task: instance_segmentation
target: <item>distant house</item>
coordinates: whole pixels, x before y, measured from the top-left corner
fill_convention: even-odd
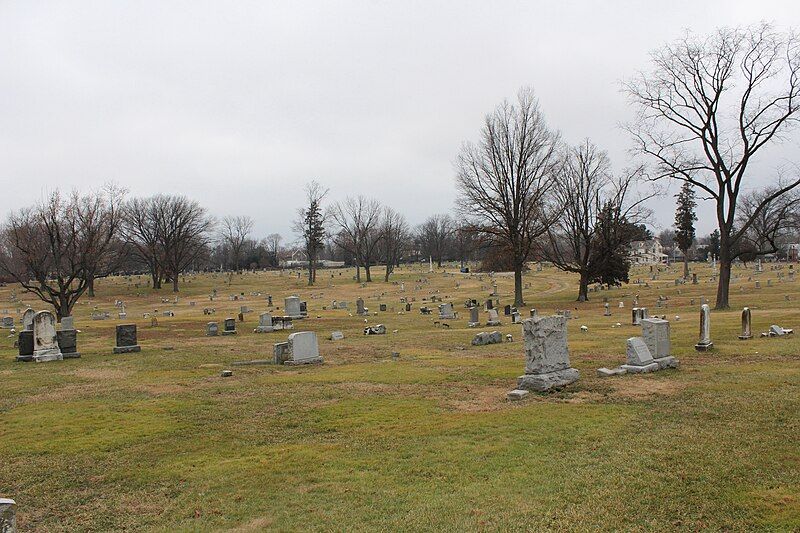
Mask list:
[[[643,264],[645,265],[667,263],[668,258],[667,254],[663,253],[663,248],[658,238],[649,240],[632,242],[630,246],[629,259],[632,264]]]

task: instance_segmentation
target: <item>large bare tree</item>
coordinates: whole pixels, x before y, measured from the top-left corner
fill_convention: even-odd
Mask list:
[[[599,265],[604,264],[596,254],[601,253],[608,254],[608,250],[596,245],[604,211],[610,204],[619,211],[618,220],[626,225],[640,222],[645,212],[642,207],[644,201],[651,196],[635,195],[634,187],[641,176],[641,168],[616,177],[612,174],[610,162],[606,153],[598,148],[587,139],[580,145],[567,149],[561,166],[555,176],[552,198],[553,221],[547,228],[547,241],[540,252],[557,267],[564,271],[577,273],[579,277],[578,301],[588,301],[588,284],[598,281],[601,276]],[[620,232],[621,236],[631,232]],[[615,249],[620,250],[623,243]]]
[[[381,258],[385,263],[385,272],[384,281],[388,282],[390,276],[400,261],[409,241],[409,226],[404,216],[391,208],[385,206],[383,213],[379,229],[381,236],[379,244],[379,254]]]
[[[200,204],[183,196],[163,196],[159,195],[156,202],[159,243],[163,260],[164,273],[172,282],[173,292],[179,292],[179,276],[189,268],[208,251],[211,235],[214,225],[214,221]]]
[[[248,216],[230,216],[222,218],[220,229],[220,241],[228,247],[232,262],[233,270],[240,271],[244,246],[252,230],[254,223],[252,218]]]
[[[456,161],[457,185],[459,192],[458,211],[482,233],[508,250],[512,259],[515,281],[515,305],[524,306],[522,290],[522,273],[537,239],[545,232],[548,222],[544,206],[558,163],[559,135],[549,128],[531,89],[521,89],[515,104],[505,101],[486,117],[478,143],[465,143]]]
[[[77,192],[65,197],[57,191],[41,204],[11,214],[2,230],[2,241],[0,245],[0,270],[45,302],[52,305],[59,319],[70,315],[75,304],[88,288],[90,280],[108,275],[116,269],[121,257],[118,239],[121,191],[108,189],[102,192],[81,196]]]
[[[376,200],[360,196],[354,197],[348,197],[342,202],[338,202],[330,208],[330,219],[334,227],[333,236],[334,243],[355,258],[357,282],[361,281],[360,267],[364,267],[366,282],[372,282],[370,267],[377,255],[377,248],[381,238],[380,226],[382,210],[381,204]]]
[[[629,128],[640,152],[652,159],[656,168],[653,179],[671,178],[691,183],[705,198],[714,201],[720,236],[720,271],[716,301],[716,309],[728,309],[731,265],[741,248],[739,244],[761,212],[774,201],[800,184],[800,178],[795,177],[773,188],[764,196],[746,220],[737,216],[738,197],[745,188],[755,189],[757,175],[751,168],[763,149],[779,141],[796,124],[800,93],[800,42],[794,34],[779,33],[772,25],[765,23],[745,28],[723,28],[704,38],[690,34],[652,53],[652,71],[638,75],[626,84],[626,90],[639,112],[637,121]],[[770,175],[768,170],[760,169],[758,176]]]
[[[153,289],[161,289],[164,276],[164,260],[159,233],[160,227],[158,218],[160,213],[159,203],[163,201],[163,197],[150,197],[148,198],[133,198],[124,205],[123,214],[122,234],[134,258],[147,267],[151,276]]]
[[[440,268],[452,238],[454,229],[454,223],[451,217],[445,214],[429,216],[417,229],[417,235],[422,253],[435,261]]]

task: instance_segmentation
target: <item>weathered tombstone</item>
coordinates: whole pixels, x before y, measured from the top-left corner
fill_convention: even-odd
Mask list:
[[[217,322],[208,322],[206,328],[206,335],[209,336],[217,336],[219,333],[219,326]]]
[[[7,498],[0,498],[0,533],[17,533],[16,516],[16,504],[15,500]]]
[[[578,370],[570,367],[569,354],[567,344],[567,321],[565,317],[557,316],[549,316],[523,320],[523,329],[526,361],[525,374],[518,378],[517,388],[526,390],[545,391],[558,387],[562,387],[576,381],[579,377]]]
[[[307,302],[305,301],[301,301],[300,304],[300,314],[303,318],[308,316],[307,307]]]
[[[692,276],[692,284],[698,284],[698,278],[696,273],[693,273]]]
[[[659,369],[659,365],[654,361],[649,349],[643,338],[639,337],[632,337],[627,340],[626,345],[626,354],[627,364],[621,365],[621,368],[631,373],[642,373],[655,371]]]
[[[298,319],[302,317],[300,305],[300,301],[299,297],[295,296],[290,296],[285,298],[284,303],[284,314],[294,319]]]
[[[471,342],[472,346],[481,346],[485,345],[498,343],[502,343],[502,334],[497,331],[490,332],[492,333],[482,332],[476,334]]]
[[[28,362],[33,360],[33,330],[22,330],[18,336],[18,355],[16,356],[16,360],[22,362]]]
[[[14,318],[11,316],[6,316],[2,317],[2,323],[1,321],[0,326],[4,329],[13,329],[14,327]]]
[[[520,317],[520,313],[516,310],[514,310],[511,315],[513,324],[517,324],[521,323]]]
[[[116,325],[116,345],[113,349],[113,353],[117,354],[126,353],[140,352],[142,348],[138,345],[137,338],[137,328],[135,324]]]
[[[452,303],[443,303],[438,306],[439,310],[439,318],[444,320],[455,319],[455,316],[453,308]]]
[[[478,307],[470,307],[470,319],[468,325],[470,327],[477,327],[479,324],[479,311]]]
[[[538,316],[538,312],[535,308],[531,308],[530,311],[530,318],[537,318]]]
[[[55,315],[49,311],[39,311],[34,315],[33,322],[33,360],[37,362],[43,362],[59,360],[63,360],[63,356],[58,346]]]
[[[273,296],[269,295],[267,297],[268,302],[268,306],[271,307],[273,306],[273,302],[272,297]]]
[[[737,337],[741,340],[747,340],[752,338],[751,319],[751,312],[749,307],[744,307],[742,312],[741,319],[741,334]]]
[[[381,324],[377,324],[377,325],[365,327],[363,331],[365,335],[382,335],[386,334],[386,329],[385,325]]]
[[[632,325],[636,326],[641,324],[640,323],[641,317],[640,310],[638,307],[634,307],[631,311],[632,321]]]
[[[33,329],[33,318],[36,312],[32,309],[28,308],[22,315],[22,326],[23,330],[32,331]]]
[[[486,302],[485,307],[487,311],[493,309],[494,305],[493,304],[493,300],[491,299],[487,299]]]
[[[504,308],[504,315],[506,316],[510,316],[512,311],[511,310],[512,306],[510,305],[505,305]]]
[[[322,363],[323,359],[319,354],[319,348],[316,333],[307,331],[289,334],[287,342],[281,343],[274,344],[274,355],[276,364],[292,365]]]
[[[224,320],[223,329],[224,330],[220,333],[224,336],[233,335],[237,333],[236,328],[236,319],[228,317]]]
[[[678,360],[671,356],[670,324],[667,320],[659,318],[643,318],[641,322],[643,333],[643,339],[654,360],[658,365],[660,369],[669,368],[678,368]]]
[[[61,329],[64,330],[73,330],[75,329],[74,324],[74,317],[72,316],[65,316],[67,317],[62,317],[61,322]]]
[[[412,308],[412,304],[410,303],[406,303],[405,308],[406,312],[410,312]]]
[[[382,302],[379,306],[379,310],[382,312],[386,312],[387,308],[387,304],[383,303]]]
[[[488,312],[489,318],[488,316],[487,324],[485,325],[493,326],[500,325],[499,317],[498,313],[496,309],[490,309]]]
[[[365,307],[364,302],[362,298],[357,298],[356,303],[356,311],[357,315],[363,316],[363,315],[367,314],[367,310]]]
[[[330,339],[334,341],[343,340],[344,336],[342,332],[340,331],[333,331],[331,334]]]
[[[74,329],[62,329],[57,332],[57,341],[63,357],[64,359],[73,358],[80,358],[80,354],[77,350],[77,331]]]
[[[610,308],[610,304],[607,302],[605,303],[604,304],[604,316],[611,316]]]
[[[268,312],[264,312],[259,315],[259,324],[254,330],[255,333],[266,333],[274,331],[272,320],[272,315]]]
[[[705,351],[710,350],[713,346],[710,336],[710,309],[707,303],[701,306],[700,317],[700,329],[699,340],[695,347],[697,351]]]
[[[761,284],[759,280],[756,280],[755,284],[755,288],[758,289],[762,288],[761,287]]]

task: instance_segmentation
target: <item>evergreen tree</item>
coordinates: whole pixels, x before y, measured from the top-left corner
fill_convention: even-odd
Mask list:
[[[676,231],[674,240],[678,247],[682,251],[684,258],[684,279],[688,278],[689,274],[688,259],[688,251],[692,244],[695,238],[695,230],[694,223],[697,219],[695,211],[696,203],[695,196],[695,192],[690,182],[685,182],[677,196],[677,207],[675,215],[675,225]]]
[[[326,235],[325,226],[325,214],[322,208],[322,201],[327,193],[315,180],[306,186],[307,206],[298,210],[298,218],[295,223],[294,228],[302,237],[308,263],[308,284],[313,285],[316,280],[316,263],[320,252],[323,248]]]

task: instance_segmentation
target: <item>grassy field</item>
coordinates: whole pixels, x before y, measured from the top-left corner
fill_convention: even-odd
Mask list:
[[[44,364],[14,362],[13,338],[0,339],[0,495],[16,498],[20,531],[145,530],[163,531],[549,530],[800,530],[800,337],[737,340],[741,306],[751,306],[755,335],[774,324],[800,328],[800,282],[780,282],[768,264],[761,275],[739,267],[731,292],[732,312],[712,312],[713,352],[696,353],[700,297],[715,298],[709,266],[694,266],[702,282],[675,287],[680,265],[652,280],[646,267],[631,275],[649,283],[590,293],[591,302],[576,303],[576,278],[550,268],[525,274],[525,301],[543,314],[572,308],[569,336],[572,365],[581,371],[581,380],[561,391],[511,403],[504,398],[525,368],[520,327],[506,319],[500,331],[514,334],[513,342],[479,348],[469,345],[476,330],[467,328],[466,298],[487,299],[491,279],[461,274],[456,267],[428,274],[426,269],[401,269],[390,283],[355,284],[352,270],[321,271],[315,288],[287,272],[186,276],[177,305],[160,303],[173,293],[146,289],[146,278],[100,280],[96,298],[82,300],[75,312],[81,358]],[[273,343],[285,340],[286,332],[253,334],[268,293],[281,308],[284,297],[295,293],[308,301],[309,319],[295,322],[295,331],[316,330],[325,364],[311,367],[231,366],[232,361],[271,358]],[[629,322],[635,293],[652,314],[667,314],[672,324],[672,346],[682,368],[645,375],[597,378],[596,368],[624,363],[625,339],[641,332]],[[237,314],[240,304],[252,308],[235,337],[205,337],[203,307],[216,307],[216,321]],[[330,307],[332,299],[349,301],[352,313],[359,295],[373,312],[384,302],[389,309],[367,320],[388,326],[386,336],[362,336],[365,319]],[[416,310],[433,294],[453,303],[460,315],[448,330]],[[111,355],[116,323],[137,322],[142,353]],[[21,302],[10,302],[12,286],[0,288],[0,307],[19,320],[18,309],[45,307],[17,289]],[[116,299],[127,303],[128,320],[90,321],[93,308],[116,315]],[[513,276],[498,274],[500,304],[512,303]],[[175,310],[152,328],[143,312]],[[413,312],[401,314],[400,296],[416,299]],[[613,317],[603,317],[603,297],[610,300]],[[343,330],[344,341],[326,340],[332,330]],[[667,309],[656,308],[658,295],[669,296]],[[234,377],[220,378],[220,370],[231,368]],[[228,295],[242,293],[245,301],[229,301]],[[211,288],[218,289],[219,299],[209,302]]]

